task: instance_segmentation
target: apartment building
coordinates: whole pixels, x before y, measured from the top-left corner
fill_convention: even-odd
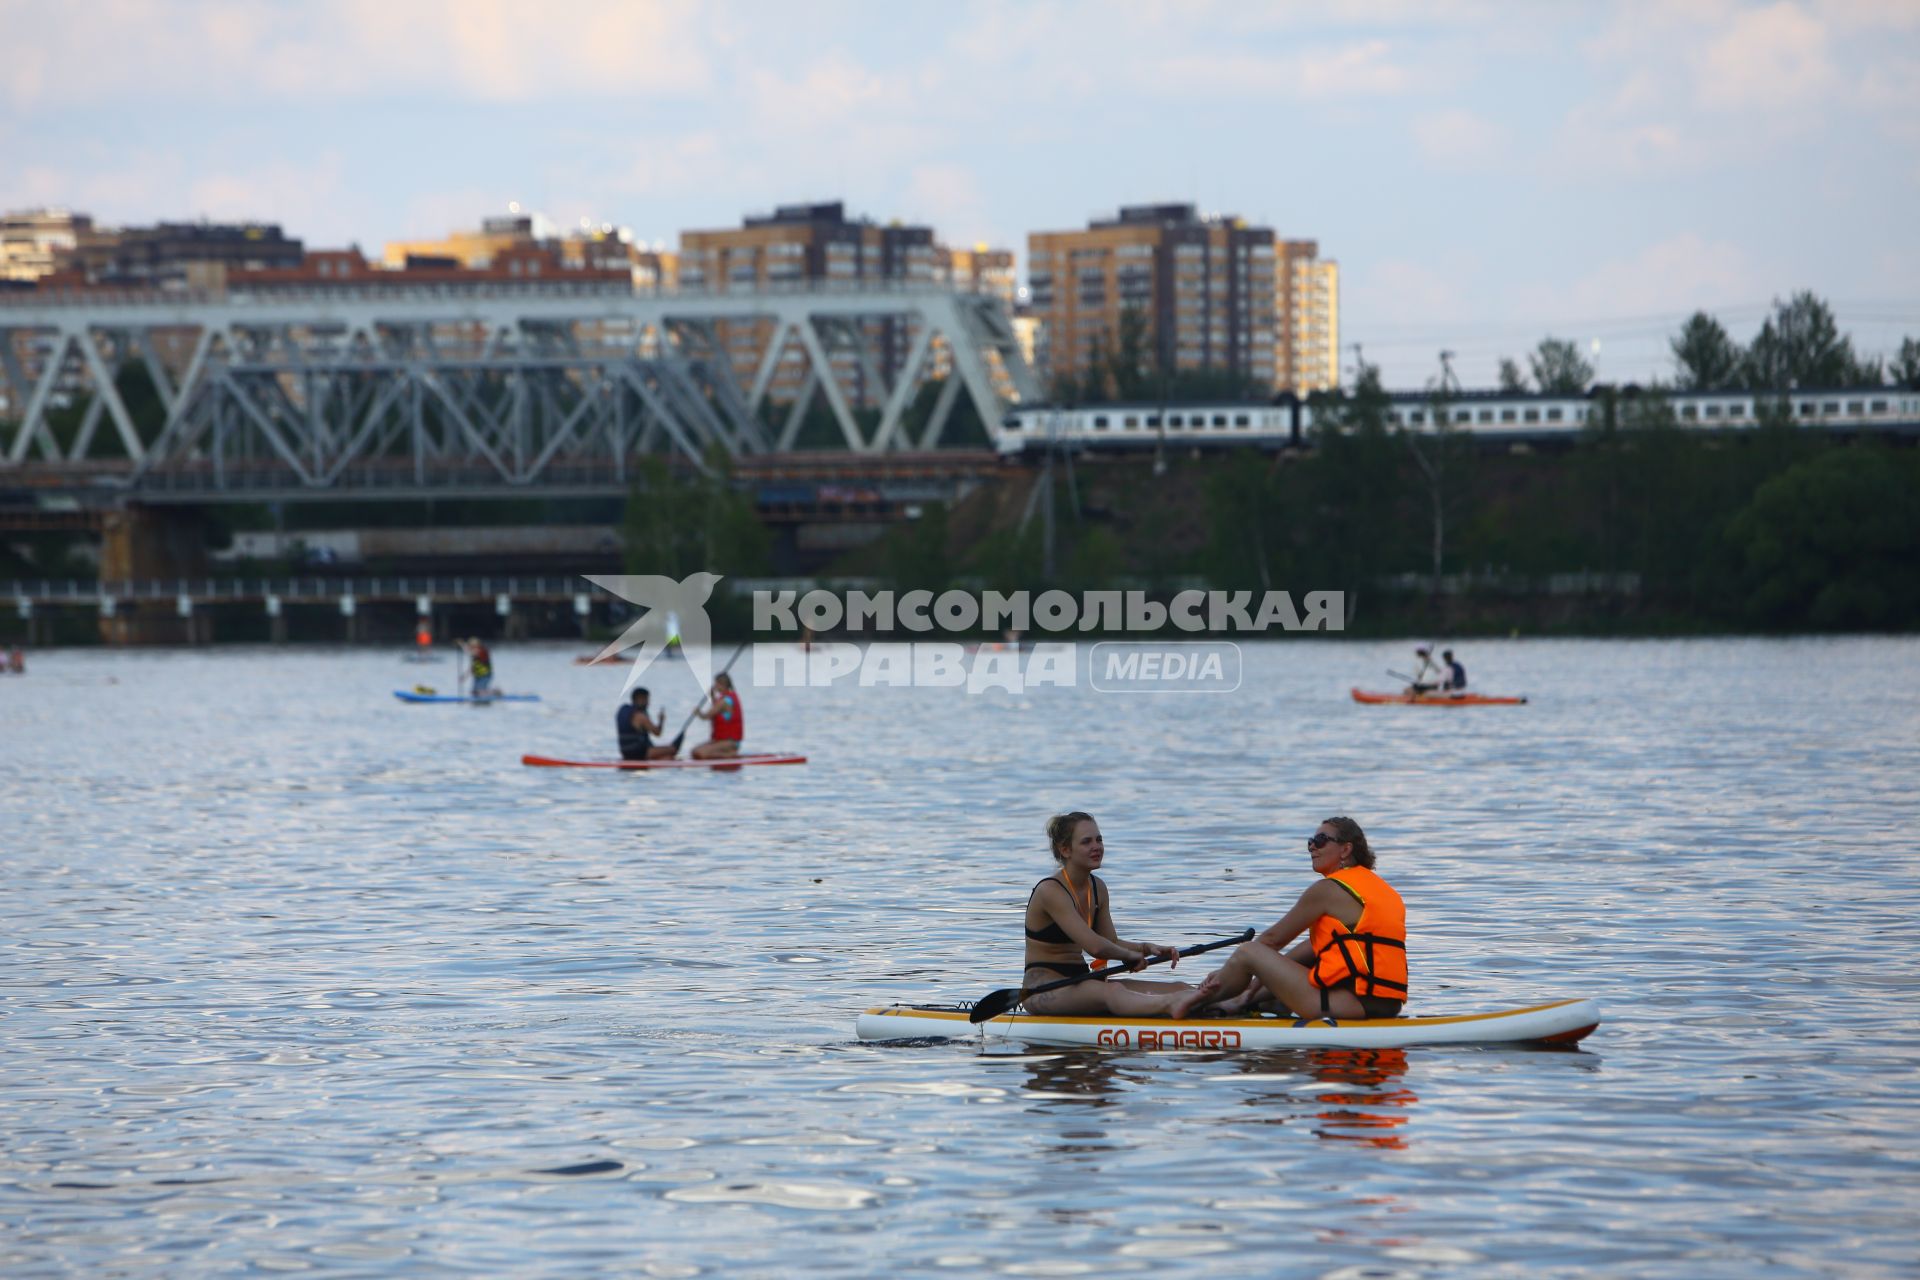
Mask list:
[[[532,248],[557,254],[559,262],[568,269],[597,271],[626,270],[634,288],[646,291],[672,290],[677,284],[677,255],[658,247],[650,249],[636,240],[629,228],[584,221],[579,229],[562,235],[555,223],[539,213],[525,212],[515,203],[506,214],[486,217],[477,229],[456,230],[439,239],[390,241],[383,247],[382,264],[389,270],[453,265],[474,271],[487,271],[506,257]]]
[[[1316,240],[1282,240],[1277,243],[1275,319],[1274,387],[1304,395],[1317,390],[1331,390],[1339,386],[1339,269],[1336,261],[1319,259]]]
[[[42,209],[8,211],[0,216],[0,281],[31,282],[52,274],[60,267],[62,257],[77,248],[80,239],[93,231],[92,217],[63,209]]]
[[[48,284],[80,283],[118,287],[176,289],[218,288],[229,270],[299,267],[305,252],[302,241],[284,235],[279,225],[266,223],[162,223],[150,227],[90,228],[78,232],[74,247],[59,254],[60,269]]]
[[[680,288],[721,293],[890,282],[933,284],[936,277],[936,249],[931,228],[847,218],[842,201],[777,206],[771,215],[748,216],[739,228],[682,231],[680,238]],[[716,326],[742,385],[751,387],[774,334],[774,321],[729,322]],[[878,353],[882,380],[890,385],[907,354],[911,335],[904,320],[888,319],[866,322],[868,342]],[[886,386],[876,385],[853,353],[831,355],[838,383],[858,407],[872,407],[885,401]],[[797,344],[790,341],[781,355],[767,393],[773,400],[792,401],[804,391],[808,365]]]
[[[1084,230],[1030,233],[1028,273],[1031,312],[1038,320],[1034,365],[1044,384],[1067,375],[1082,376],[1098,361],[1110,359],[1120,339],[1123,314],[1134,311],[1145,325],[1147,373],[1226,370],[1270,386],[1275,377],[1275,235],[1269,228],[1250,226],[1237,217],[1201,216],[1193,204],[1173,203],[1123,207],[1115,219],[1091,222]]]

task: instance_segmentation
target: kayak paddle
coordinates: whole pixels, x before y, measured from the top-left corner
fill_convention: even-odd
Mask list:
[[[1114,975],[1115,969],[1102,969],[1045,983],[1038,986],[995,990],[974,1004],[969,1015],[970,1023],[981,1023],[1006,1013],[1034,994],[1076,984],[1091,978],[1104,979]],[[1178,958],[1184,958],[1220,948],[1244,943],[1253,939],[1256,931],[1249,927],[1238,935],[1179,950],[1176,954]],[[1146,965],[1161,963],[1160,957],[1145,961]],[[1121,969],[1116,972],[1128,973],[1138,971],[1133,969]]]

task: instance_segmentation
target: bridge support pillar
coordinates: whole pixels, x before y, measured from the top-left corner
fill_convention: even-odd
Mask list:
[[[100,568],[101,583],[204,578],[207,566],[202,523],[197,512],[131,505],[104,516]],[[191,621],[170,607],[137,607],[130,601],[100,621],[101,638],[110,645],[180,644],[192,642]]]

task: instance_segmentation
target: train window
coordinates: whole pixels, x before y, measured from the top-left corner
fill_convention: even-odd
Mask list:
[[[1859,401],[1849,401],[1847,404],[1847,412],[1851,415],[1857,415],[1863,412],[1863,402]]]
[[[1105,430],[1108,426],[1108,419],[1106,415],[1095,415],[1092,420],[1093,427],[1097,430]]]
[[[1493,420],[1493,413],[1491,410],[1483,409],[1479,411],[1478,420],[1481,423],[1491,423]]]
[[[1804,417],[1812,417],[1815,413],[1815,405],[1811,402],[1801,402],[1798,407],[1798,415]]]
[[[1228,425],[1227,415],[1223,414],[1216,414],[1213,418],[1212,425],[1219,427],[1224,427]]]
[[[1124,428],[1133,429],[1139,427],[1139,417],[1136,415],[1127,415],[1124,420]]]
[[[1713,404],[1706,404],[1702,410],[1704,417],[1711,419],[1717,419],[1721,412],[1720,406]],[[1683,416],[1690,418],[1694,415],[1689,411],[1683,411]]]
[[[1184,424],[1184,420],[1183,415],[1177,414],[1168,415],[1167,421],[1169,428],[1181,428]]]
[[[1514,409],[1503,409],[1500,413],[1500,421],[1504,423],[1510,423],[1515,421],[1516,416]]]
[[[1736,402],[1726,407],[1726,415],[1730,418],[1737,418],[1745,416],[1746,411],[1744,403]]]
[[[1840,403],[1836,401],[1831,402],[1825,402],[1822,407],[1823,414],[1838,414],[1840,410]]]
[[[1870,407],[1872,413],[1876,414],[1885,413],[1888,408],[1888,402],[1885,400],[1873,400]]]
[[[1549,407],[1546,412],[1548,422],[1558,422],[1562,420],[1563,416],[1563,410],[1558,407]]]
[[[1472,410],[1461,409],[1456,411],[1454,419],[1455,423],[1470,423],[1472,420]]]
[[[1684,405],[1680,407],[1679,415],[1682,420],[1695,420],[1699,415],[1699,411],[1694,405]],[[1706,416],[1715,416],[1717,412],[1716,406],[1705,406]]]
[[[1524,411],[1523,420],[1528,423],[1537,423],[1540,419],[1538,410],[1530,408]]]
[[[1024,425],[1020,418],[1013,416],[1009,416],[1003,423],[1003,430],[1016,432],[1022,430]]]
[[[1248,415],[1244,414],[1238,414],[1234,416],[1234,426],[1243,428],[1250,426],[1250,419]]]
[[[1407,419],[1409,424],[1417,426],[1424,425],[1425,419],[1424,411],[1414,410],[1408,412]]]
[[[1146,415],[1145,422],[1146,427],[1158,427],[1160,424],[1160,416],[1156,414]]]

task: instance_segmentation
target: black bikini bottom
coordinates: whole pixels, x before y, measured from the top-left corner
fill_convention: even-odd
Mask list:
[[[1085,963],[1027,962],[1026,970],[1040,969],[1056,973],[1064,977],[1083,977],[1093,972]]]

